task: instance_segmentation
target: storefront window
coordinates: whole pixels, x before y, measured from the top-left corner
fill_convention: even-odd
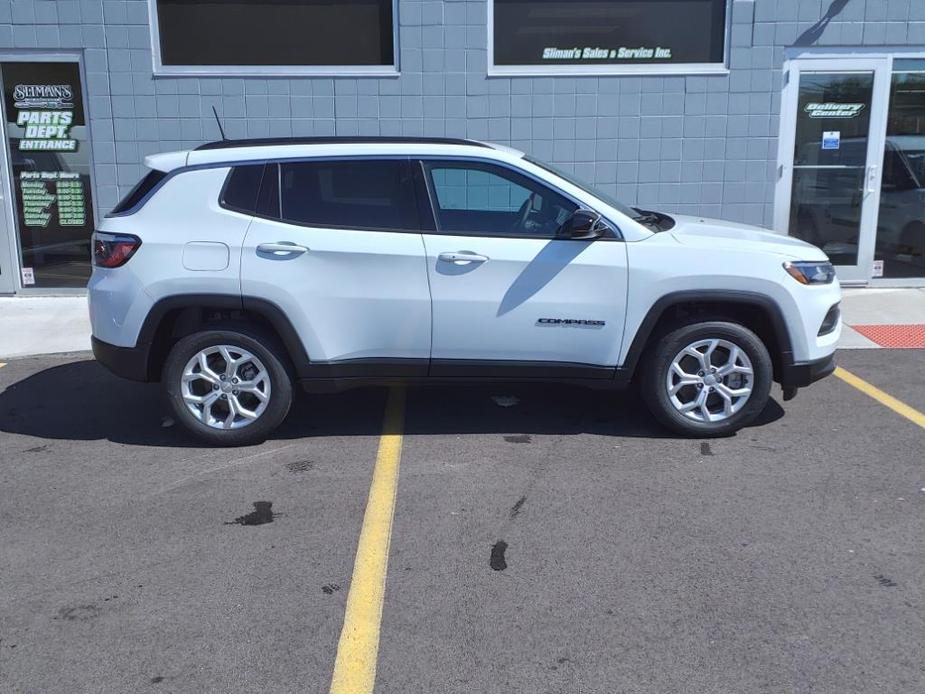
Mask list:
[[[90,179],[90,146],[83,103],[78,62],[8,62],[0,64],[0,79],[3,89],[6,124],[5,133],[21,259],[21,281],[25,288],[77,288],[85,286],[90,274],[90,237],[94,227]]]
[[[875,252],[875,258],[882,266],[882,276],[890,278],[915,277],[925,276],[925,61],[910,61],[896,60],[892,80]]]
[[[692,72],[724,69],[727,0],[492,0],[492,30],[493,70],[499,73],[623,72],[640,71],[665,72]]]
[[[258,74],[357,71],[387,72],[395,70],[394,20],[394,0],[208,0],[152,0],[156,71],[164,73]]]

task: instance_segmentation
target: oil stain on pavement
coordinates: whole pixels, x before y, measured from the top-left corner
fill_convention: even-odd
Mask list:
[[[508,546],[503,540],[500,540],[494,544],[491,551],[490,564],[491,569],[495,571],[503,571],[508,567],[505,558],[505,552]]]
[[[253,526],[272,523],[276,514],[272,510],[272,502],[266,501],[257,501],[252,503],[255,510],[232,521],[224,523],[228,525],[236,524],[244,526]]]

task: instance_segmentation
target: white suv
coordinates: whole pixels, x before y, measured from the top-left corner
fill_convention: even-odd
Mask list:
[[[195,434],[215,444],[236,445],[262,440],[282,422],[290,407],[293,383],[314,391],[401,381],[457,383],[473,379],[562,381],[616,389],[636,380],[653,415],[675,432],[696,436],[726,435],[749,423],[765,408],[773,379],[783,384],[784,399],[832,371],[840,328],[840,289],[825,253],[801,241],[747,226],[630,208],[558,170],[504,146],[449,139],[322,138],[307,140],[226,141],[146,158],[150,172],[104,221],[94,237],[94,269],[89,294],[95,358],[118,375],[141,381],[162,381],[177,419]]]

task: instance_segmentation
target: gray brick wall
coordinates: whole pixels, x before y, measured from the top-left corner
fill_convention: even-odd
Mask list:
[[[84,57],[99,212],[106,212],[141,175],[140,161],[147,153],[187,148],[219,136],[210,111],[213,104],[222,116],[228,137],[308,135],[414,135],[470,137],[508,144],[572,170],[631,204],[771,225],[784,51],[826,15],[834,0],[733,0],[729,75],[705,76],[543,77],[487,77],[486,0],[399,0],[401,77],[383,78],[153,78],[147,4],[144,0],[0,0],[0,49],[81,49]],[[850,0],[813,43],[830,46],[925,46],[925,0]]]

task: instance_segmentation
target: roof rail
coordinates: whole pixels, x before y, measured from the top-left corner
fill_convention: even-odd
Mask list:
[[[378,136],[357,137],[353,136],[326,136],[322,137],[292,137],[227,140],[211,142],[196,147],[196,151],[246,147],[290,145],[358,144],[428,144],[463,145],[490,148],[487,144],[477,141],[455,138],[423,137],[400,137]]]

